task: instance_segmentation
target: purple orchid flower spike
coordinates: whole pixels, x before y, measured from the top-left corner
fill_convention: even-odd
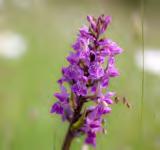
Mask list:
[[[61,93],[56,93],[53,95],[57,98],[57,102],[55,102],[51,108],[51,113],[55,113],[61,116],[63,121],[68,121],[70,125],[63,144],[62,150],[69,150],[71,143],[74,138],[84,134],[86,138],[84,142],[95,147],[96,145],[96,134],[105,131],[103,123],[104,121],[104,116],[111,113],[111,104],[113,104],[112,98],[116,93],[108,91],[110,80],[111,78],[119,76],[118,70],[115,66],[115,56],[122,53],[122,49],[114,42],[111,39],[102,37],[103,33],[105,32],[108,27],[111,20],[110,16],[101,15],[97,18],[90,16],[86,16],[89,23],[89,27],[83,26],[80,30],[76,42],[72,46],[74,51],[70,53],[66,60],[70,63],[68,67],[62,68],[62,77],[58,81],[61,89]],[[84,103],[90,102],[91,100],[93,105],[86,108]],[[104,91],[104,88],[107,89],[107,93],[105,94],[101,91]],[[66,83],[69,85],[67,89],[65,87]]]

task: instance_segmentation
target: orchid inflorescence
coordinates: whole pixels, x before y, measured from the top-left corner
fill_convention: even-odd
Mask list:
[[[69,129],[67,134],[70,134],[70,136],[66,136],[66,143],[68,138],[73,138],[85,134],[86,136],[85,143],[91,145],[96,146],[96,133],[105,131],[104,120],[104,115],[105,115],[111,112],[110,106],[113,102],[112,98],[116,93],[108,91],[110,79],[111,78],[119,76],[119,72],[115,66],[115,55],[122,53],[122,49],[114,42],[108,38],[104,38],[103,35],[111,21],[111,17],[102,15],[97,18],[90,16],[86,16],[89,23],[89,27],[83,26],[79,31],[78,37],[76,41],[72,47],[74,50],[67,58],[68,63],[69,61],[69,66],[62,68],[62,78],[58,80],[60,86],[61,92],[59,93],[55,93],[54,96],[59,100],[54,103],[51,109],[51,113],[55,113],[61,115],[63,121],[68,121],[70,124]],[[85,104],[88,102],[92,102],[89,106]]]

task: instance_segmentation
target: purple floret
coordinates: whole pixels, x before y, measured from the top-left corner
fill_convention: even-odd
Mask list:
[[[78,82],[74,84],[71,89],[72,89],[72,90],[75,94],[79,96],[83,96],[87,95],[87,88],[84,82],[80,81],[76,81]]]
[[[63,108],[59,102],[56,102],[56,104],[55,102],[51,108],[51,112],[50,110],[51,113],[56,113],[62,115],[63,113]]]
[[[88,131],[87,136],[85,140],[85,143],[91,145],[95,147],[96,145],[96,134],[91,132],[89,132]]]
[[[104,73],[104,70],[102,66],[100,66],[102,65],[97,62],[93,63],[90,65],[88,72],[89,70],[90,78],[94,79],[98,79],[102,77],[103,77]]]

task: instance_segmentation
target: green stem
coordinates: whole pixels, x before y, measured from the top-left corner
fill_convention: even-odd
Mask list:
[[[76,131],[72,131],[71,129],[73,124],[79,119],[81,115],[80,115],[84,102],[85,102],[83,98],[81,97],[80,96],[78,101],[79,103],[77,107],[74,111],[73,119],[72,120],[70,124],[66,135],[64,141],[62,148],[62,150],[70,150],[71,145],[73,140],[75,137],[74,135]]]

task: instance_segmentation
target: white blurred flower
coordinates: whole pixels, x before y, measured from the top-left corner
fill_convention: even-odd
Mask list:
[[[82,150],[89,150],[89,149],[88,145],[84,144],[83,143]]]
[[[154,49],[150,48],[152,49],[145,49],[144,54],[144,70],[154,74],[156,75],[160,75],[160,49]],[[135,56],[136,63],[140,69],[143,69],[142,51],[138,51]]]
[[[4,32],[0,32],[0,56],[6,58],[13,59],[21,57],[23,55],[27,48],[26,42],[20,34],[19,36],[19,34],[8,31]]]

